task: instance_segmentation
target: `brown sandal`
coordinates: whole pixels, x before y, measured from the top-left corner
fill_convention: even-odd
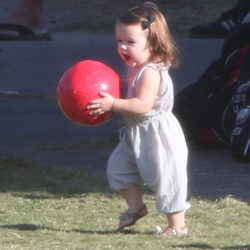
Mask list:
[[[159,233],[160,235],[168,237],[179,236],[183,236],[188,234],[188,228],[185,226],[184,226],[180,228],[173,228],[168,226],[168,227],[161,229],[161,231]]]
[[[126,211],[120,215],[120,220],[119,224],[118,231],[121,230],[126,227],[134,225],[136,222],[136,221],[145,216],[148,214],[148,210],[146,206],[147,205],[143,205],[138,211],[134,213],[129,213],[131,212]]]

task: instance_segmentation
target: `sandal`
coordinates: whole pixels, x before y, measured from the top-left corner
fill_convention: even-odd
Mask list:
[[[185,226],[184,226],[180,228],[173,228],[168,226],[168,227],[161,229],[162,230],[158,233],[162,236],[170,237],[177,236],[183,236],[188,234],[188,228]]]
[[[120,220],[119,224],[118,231],[121,230],[126,227],[134,225],[136,222],[136,221],[145,216],[148,214],[148,210],[146,206],[147,205],[143,205],[138,211],[134,213],[129,213],[131,212],[126,211],[120,215]]]

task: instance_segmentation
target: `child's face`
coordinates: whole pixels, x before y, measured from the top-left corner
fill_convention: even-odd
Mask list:
[[[118,23],[115,28],[115,31],[117,43],[117,49],[119,54],[128,66],[133,67],[140,66],[147,62],[149,58],[150,54],[147,44],[148,30],[142,30],[141,25],[139,24],[127,25],[121,24],[123,23]]]

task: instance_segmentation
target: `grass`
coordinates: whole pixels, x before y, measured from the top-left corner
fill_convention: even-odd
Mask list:
[[[104,176],[96,179],[81,171],[60,170],[52,167],[38,165],[34,162],[28,161],[21,158],[0,158],[0,200],[1,204],[0,213],[0,249],[101,249],[150,249],[250,249],[249,233],[250,229],[250,209],[249,205],[230,196],[222,200],[212,201],[196,197],[191,198],[192,207],[187,214],[187,223],[191,229],[190,235],[182,238],[163,238],[156,234],[156,226],[163,226],[165,222],[165,216],[158,214],[155,208],[152,194],[146,190],[145,201],[149,208],[150,214],[134,226],[122,233],[117,233],[115,229],[118,221],[119,213],[125,209],[125,205],[120,196],[110,191]]]

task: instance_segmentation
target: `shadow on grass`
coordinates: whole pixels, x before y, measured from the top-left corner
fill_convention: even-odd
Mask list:
[[[90,175],[82,170],[72,170],[60,169],[53,167],[39,165],[34,162],[26,160],[22,158],[0,158],[0,192],[11,192],[13,196],[21,197],[29,199],[38,199],[42,200],[47,199],[51,199],[63,197],[72,197],[76,195],[82,195],[90,193],[101,193],[113,195],[113,193],[110,189],[107,182],[106,175],[97,174],[97,176]],[[144,193],[151,193],[145,186]]]
[[[172,246],[177,248],[179,249],[183,248],[184,249],[190,249],[188,248],[193,249],[193,248],[204,249],[221,249],[230,250],[230,249],[234,250],[241,249],[248,250],[250,249],[250,245],[243,245],[231,246],[216,248],[218,247],[213,247],[210,245],[202,243],[198,244],[200,243],[196,243],[192,244],[188,244],[178,245]]]
[[[155,232],[144,232],[133,230],[128,229],[121,232],[120,232],[116,230],[97,230],[75,229],[62,229],[51,227],[33,224],[5,224],[0,226],[1,229],[13,230],[26,231],[32,231],[45,230],[57,232],[70,233],[74,232],[76,233],[94,235],[109,235],[126,234],[155,235]],[[199,249],[223,249],[228,250],[233,249],[231,250],[242,249],[248,250],[250,249],[250,245],[249,244],[245,245],[241,245],[222,247],[219,248],[211,246],[212,245],[201,243],[194,243],[190,244],[184,244],[172,245],[172,247],[180,249],[194,249],[192,248]]]
[[[59,169],[54,167],[38,165],[36,162],[29,161],[22,158],[8,158],[0,157],[0,192],[12,192],[12,195],[20,196],[29,199],[46,199],[75,196],[91,193],[103,193],[113,195],[108,185],[107,180],[105,175],[95,174],[89,174],[80,170],[73,170]],[[230,196],[250,204],[250,171],[249,164],[239,165],[237,169],[233,166],[224,163],[222,164],[216,164],[191,164],[189,171],[189,183],[190,197],[193,197],[215,201]],[[149,189],[144,189],[145,193],[150,193]],[[209,153],[208,158],[213,153]],[[202,152],[201,157],[205,152]]]
[[[190,154],[192,159],[189,165],[189,186],[190,196],[194,197],[203,198],[213,201],[219,200],[229,196],[231,196],[238,200],[244,201],[250,204],[250,163],[243,163],[233,159],[228,148],[220,146],[207,147],[203,146],[204,147],[193,147]]]
[[[0,192],[12,192],[13,195],[20,196],[31,199],[47,199],[64,196],[68,197],[79,194],[90,193],[104,193],[106,194],[110,192],[105,176],[94,177],[82,171],[78,171],[64,170],[53,167],[43,166],[39,165],[34,162],[26,160],[22,158],[0,158]]]
[[[84,234],[97,234],[101,235],[118,234],[140,234],[153,235],[156,233],[154,232],[144,232],[133,230],[127,229],[121,232],[117,231],[116,229],[110,230],[96,230],[76,229],[58,229],[56,228],[39,225],[33,224],[7,224],[3,225],[0,225],[0,228],[5,229],[24,231],[31,231],[44,230],[62,232],[74,232]]]

